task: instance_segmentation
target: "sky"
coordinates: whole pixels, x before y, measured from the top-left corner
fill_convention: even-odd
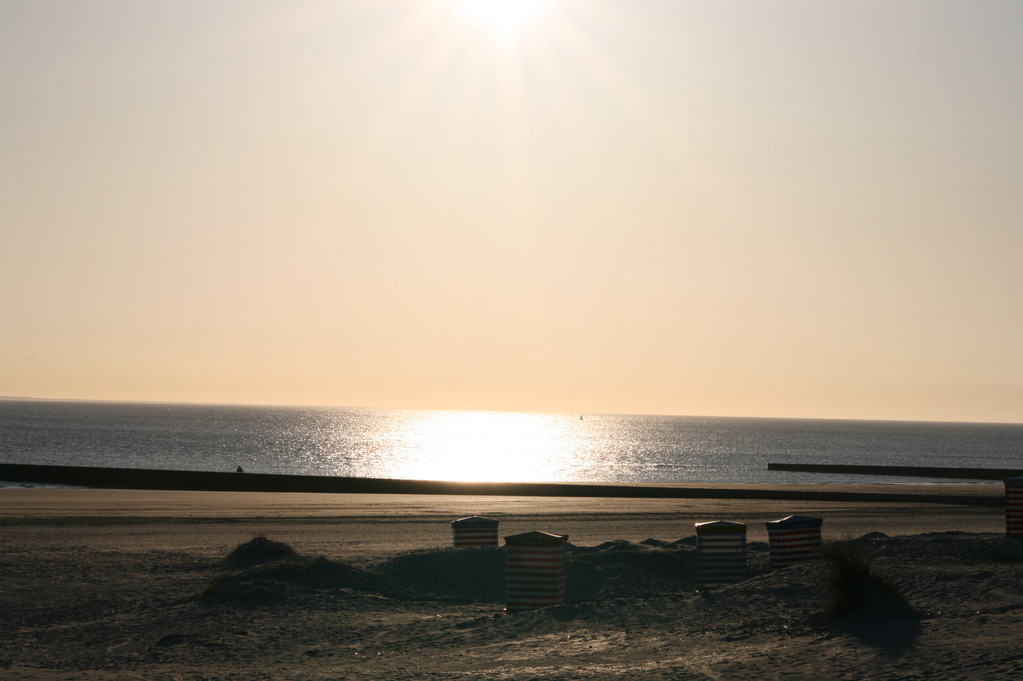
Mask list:
[[[94,0],[3,0],[0,14],[0,395],[16,397],[563,412],[1023,422],[1023,3],[1014,0]]]

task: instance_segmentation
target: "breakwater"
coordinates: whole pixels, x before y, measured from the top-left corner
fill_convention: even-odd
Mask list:
[[[905,466],[825,464],[768,463],[768,470],[778,471],[849,475],[871,475],[893,477],[935,478],[969,480],[1000,481],[1013,477],[1023,476],[1023,469]]]
[[[25,483],[66,485],[111,489],[173,490],[224,492],[291,492],[324,493],[574,497],[752,499],[823,501],[934,503],[982,506],[1003,506],[1005,499],[988,495],[963,493],[954,495],[807,490],[772,487],[701,487],[697,485],[652,485],[630,484],[466,482],[271,474],[14,464],[0,464],[0,480]]]

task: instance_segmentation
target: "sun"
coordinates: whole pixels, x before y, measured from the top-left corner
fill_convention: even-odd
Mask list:
[[[526,25],[535,22],[549,6],[552,0],[457,0],[457,8],[462,15],[484,28],[498,41],[508,41],[514,39]]]

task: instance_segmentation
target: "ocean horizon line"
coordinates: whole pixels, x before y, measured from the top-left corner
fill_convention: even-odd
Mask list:
[[[858,417],[781,416],[710,414],[687,414],[589,411],[550,411],[519,409],[490,409],[431,407],[395,407],[315,404],[290,404],[247,402],[211,402],[172,400],[143,400],[104,398],[81,398],[14,396],[0,396],[0,402],[27,402],[124,405],[153,405],[211,407],[229,407],[283,409],[348,410],[423,412],[534,414],[541,415],[562,416],[649,417],[654,418],[719,419],[787,421],[849,422],[862,423],[980,425],[997,426],[1023,426],[1023,421],[983,421],[979,420],[867,418]]]

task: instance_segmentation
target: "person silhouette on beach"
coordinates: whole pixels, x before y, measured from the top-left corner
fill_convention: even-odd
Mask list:
[[[242,467],[239,465],[236,469],[236,473],[242,473],[244,472]]]

